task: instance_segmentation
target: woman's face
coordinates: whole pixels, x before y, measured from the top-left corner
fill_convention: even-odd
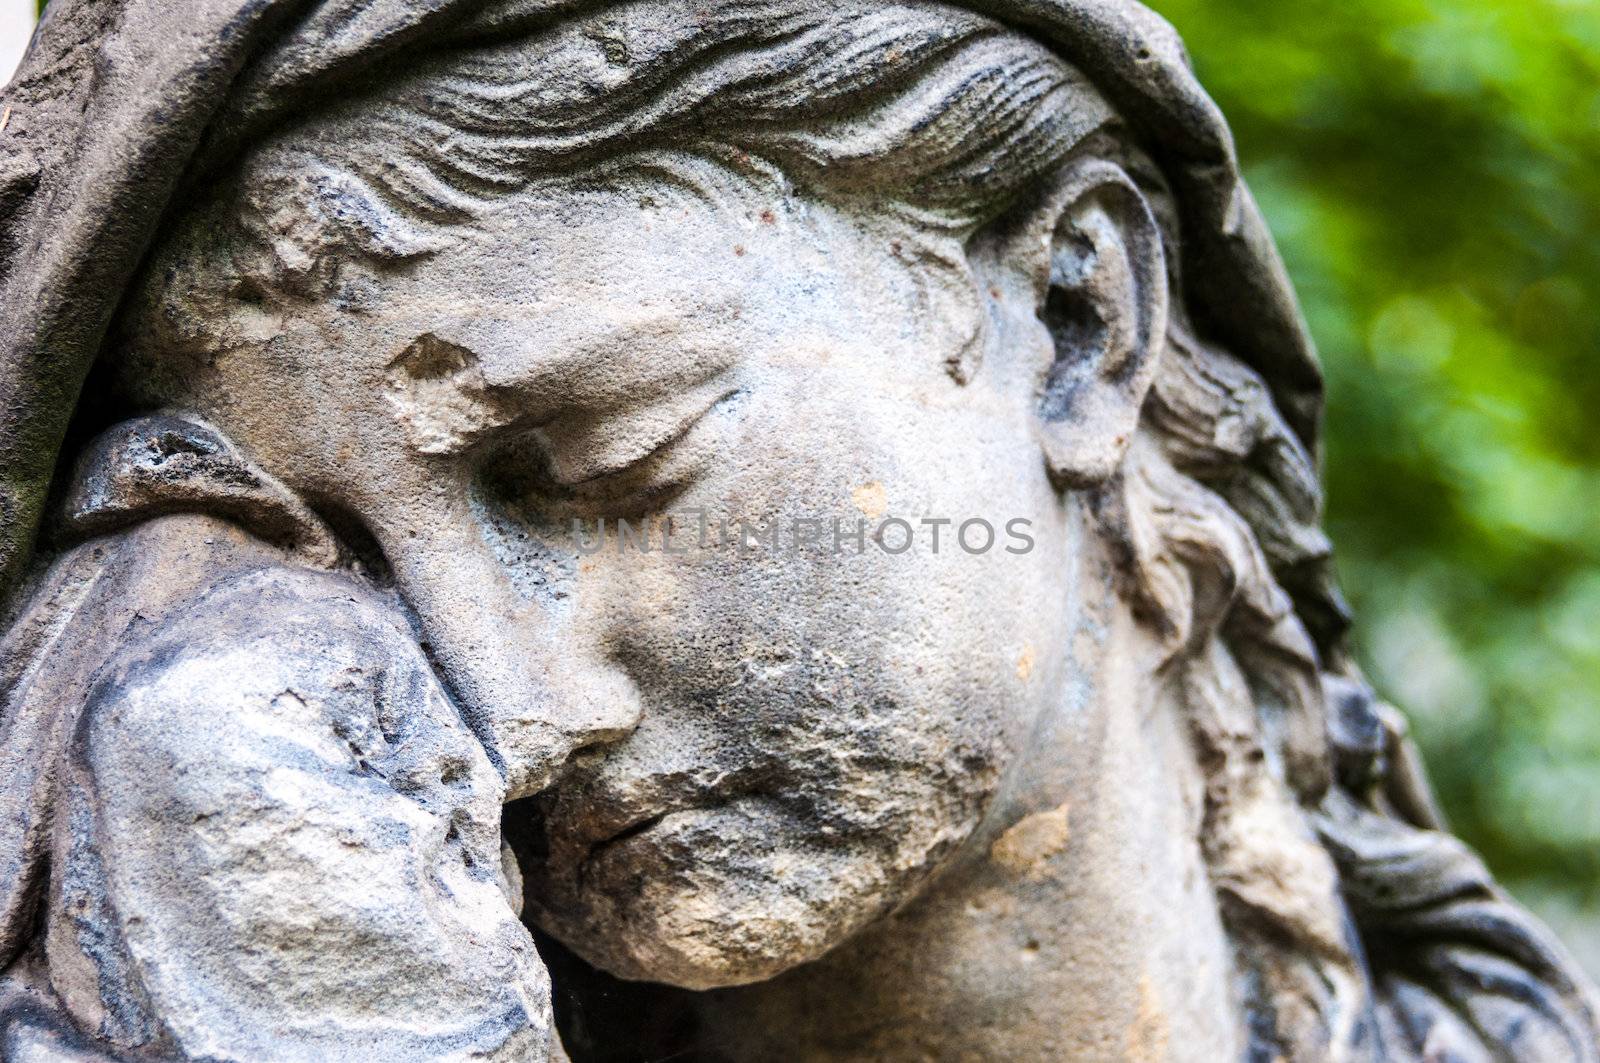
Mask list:
[[[1035,721],[1070,681],[1064,650],[1075,616],[1076,521],[1046,475],[1035,433],[1036,392],[1050,347],[1031,306],[929,261],[951,251],[882,216],[867,219],[799,197],[713,197],[619,185],[506,200],[440,252],[383,274],[346,270],[343,296],[305,307],[248,309],[260,353],[226,357],[199,376],[203,410],[292,486],[369,528],[464,714],[506,772],[509,798],[545,791],[521,805],[535,839],[526,875],[532,919],[593,963],[622,976],[703,988],[760,979],[813,958],[908,897],[974,828]],[[971,380],[958,384],[950,365],[964,359]]]

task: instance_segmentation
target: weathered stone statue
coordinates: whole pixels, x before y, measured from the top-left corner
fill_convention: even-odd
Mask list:
[[[8,1060],[547,1060],[835,1060],[1600,1060],[1590,990],[1559,948],[1440,826],[1398,714],[1375,698],[1351,662],[1318,509],[1319,374],[1287,282],[1236,166],[1228,133],[1164,23],[1131,0],[638,0],[54,0],[0,117],[0,562],[6,595],[0,693],[0,1056]]]

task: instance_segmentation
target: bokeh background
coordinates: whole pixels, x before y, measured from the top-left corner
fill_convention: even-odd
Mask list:
[[[1327,511],[1346,589],[1357,610],[1361,659],[1381,690],[1409,712],[1452,826],[1482,853],[1505,884],[1554,924],[1592,971],[1600,974],[1600,1],[1578,0],[1149,0],[1183,32],[1202,78],[1232,121],[1251,183],[1295,277],[1328,375]],[[35,0],[0,0],[8,76]]]
[[[1447,817],[1513,891],[1558,927],[1592,972],[1600,973],[1600,3],[1584,0],[1147,0],[1181,30],[1203,81],[1232,121],[1249,180],[1281,246],[1323,356],[1329,391],[1326,463],[1328,521],[1357,620],[1360,658],[1381,691],[1409,713]]]

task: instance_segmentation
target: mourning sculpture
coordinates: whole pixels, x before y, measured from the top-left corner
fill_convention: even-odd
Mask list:
[[[0,108],[0,589],[0,1055],[9,1060],[1600,1060],[1591,990],[1560,948],[1441,824],[1400,717],[1355,667],[1319,511],[1320,372],[1283,270],[1239,172],[1228,132],[1165,23],[1132,0],[636,0],[54,0]]]

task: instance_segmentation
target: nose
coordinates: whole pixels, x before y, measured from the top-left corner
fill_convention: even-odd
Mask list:
[[[638,726],[642,713],[640,695],[631,678],[608,658],[590,653],[559,653],[553,663],[548,684],[552,698],[560,702],[563,733],[574,751],[612,744],[627,738]]]
[[[508,802],[541,790],[574,751],[623,740],[637,727],[641,712],[640,694],[628,676],[590,635],[570,626],[557,626],[542,605],[523,596],[466,514],[464,519],[432,523],[427,534],[392,536],[385,545],[398,587],[416,615],[425,651],[454,696],[467,726],[473,730],[505,777]]]
[[[532,647],[523,626],[479,623],[482,614],[471,614],[438,624],[434,652],[438,668],[455,691],[465,717],[505,777],[507,802],[541,791],[574,752],[621,742],[636,729],[642,712],[638,691],[625,673],[601,655],[572,646]],[[459,653],[440,647],[444,643],[462,647]]]

